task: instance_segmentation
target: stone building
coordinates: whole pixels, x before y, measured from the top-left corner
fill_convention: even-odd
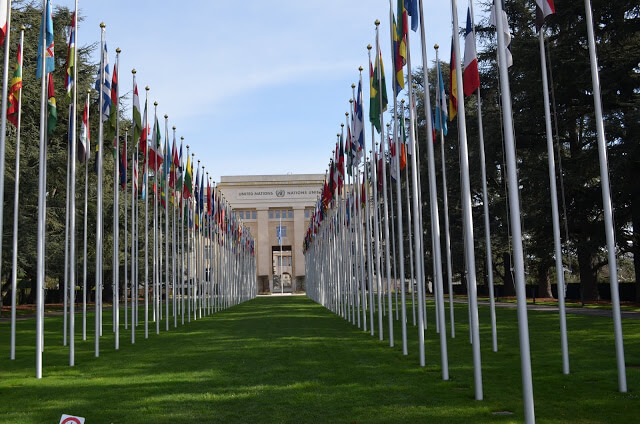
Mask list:
[[[302,252],[303,240],[309,225],[309,221],[321,192],[324,180],[324,174],[300,174],[290,175],[222,176],[217,188],[250,231],[255,240],[258,280],[258,291],[274,293],[304,290],[305,270],[305,258]]]

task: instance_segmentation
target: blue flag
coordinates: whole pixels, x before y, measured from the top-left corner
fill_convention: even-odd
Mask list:
[[[54,47],[53,20],[52,22],[52,10],[50,0],[47,0],[45,11],[41,24],[39,39],[37,58],[37,66],[36,73],[38,80],[42,74],[42,64],[43,52],[44,50],[45,69],[45,73],[50,73],[55,70]],[[43,38],[45,38],[42,31],[46,31],[46,48],[43,44]],[[45,15],[46,17],[46,23],[45,20]]]
[[[435,129],[442,132],[446,136],[448,131],[447,124],[448,117],[447,110],[447,104],[446,97],[440,64],[438,62],[438,92],[436,98],[435,117],[436,115],[435,124]],[[441,129],[440,122],[442,120],[442,127]]]
[[[418,4],[418,0],[404,0],[405,5],[405,9],[406,9],[409,16],[411,16],[411,28],[413,32],[417,31],[419,21]]]

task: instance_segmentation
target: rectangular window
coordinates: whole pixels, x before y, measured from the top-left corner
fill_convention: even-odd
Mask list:
[[[305,209],[305,219],[309,219],[310,217],[310,213],[309,209]]]
[[[276,238],[280,233],[280,235],[282,238],[287,237],[287,227],[285,226],[276,226]]]
[[[276,219],[280,219],[280,210],[276,210],[275,213],[275,217]]]
[[[274,212],[273,210],[269,210],[269,219],[273,219],[274,217]]]
[[[244,219],[244,211],[239,211],[239,215],[240,219]]]
[[[288,213],[288,217],[289,219],[293,219],[293,210],[289,210]]]
[[[253,220],[257,219],[257,213],[256,211],[252,211],[252,219],[255,219]]]

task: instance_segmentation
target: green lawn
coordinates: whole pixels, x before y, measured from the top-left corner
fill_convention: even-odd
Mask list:
[[[401,355],[400,328],[396,327],[396,347],[368,335],[305,297],[260,298],[156,336],[154,324],[146,341],[140,328],[136,345],[130,345],[130,332],[122,330],[121,351],[114,351],[109,311],[105,311],[101,357],[93,357],[93,339],[77,343],[76,367],[68,368],[68,349],[61,346],[61,317],[47,318],[44,379],[34,379],[34,320],[19,321],[17,361],[0,360],[0,423],[57,423],[62,412],[87,417],[87,423],[199,423],[203,422],[240,423],[283,422],[353,423],[428,422],[438,423],[519,422],[523,420],[516,310],[497,309],[500,351],[491,353],[488,308],[480,308],[484,391],[485,401],[473,400],[472,362],[466,322],[466,304],[456,305],[458,338],[449,340],[450,381],[441,381],[438,337],[433,330],[433,304],[429,304],[429,329],[426,337],[427,367],[418,367],[416,328],[409,324],[409,356]],[[640,418],[640,320],[623,320],[629,393],[618,394],[611,319],[569,314],[568,321],[572,375],[562,376],[557,315],[548,312],[529,313],[530,322],[536,415],[538,422],[637,423]],[[0,337],[4,358],[8,358],[9,323],[1,322]],[[514,411],[512,416],[494,416],[493,411]],[[89,320],[89,335],[93,335],[93,320]]]

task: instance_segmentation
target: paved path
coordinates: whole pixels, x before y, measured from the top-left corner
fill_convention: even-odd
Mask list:
[[[608,309],[594,308],[566,307],[565,309],[567,313],[585,315],[607,317],[612,317],[612,310]],[[558,312],[558,306],[535,304],[527,303],[527,309],[531,311]],[[640,319],[640,312],[626,311],[621,311],[622,318],[629,319]],[[517,307],[517,303],[505,302],[500,302],[496,302],[496,306],[501,307],[514,309]],[[489,301],[481,300],[477,302],[481,305],[489,305]],[[466,300],[458,299],[454,299],[454,302],[459,303],[467,303]]]

